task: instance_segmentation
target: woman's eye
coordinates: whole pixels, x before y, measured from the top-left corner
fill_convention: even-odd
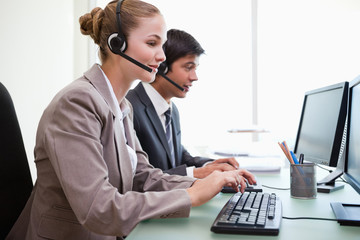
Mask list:
[[[156,46],[156,42],[154,41],[149,41],[147,44],[151,46]]]

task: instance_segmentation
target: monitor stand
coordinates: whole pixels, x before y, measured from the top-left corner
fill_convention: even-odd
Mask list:
[[[335,180],[343,174],[343,171],[338,169],[335,170],[323,179],[317,182],[317,192],[324,193],[329,193],[344,188],[344,184],[336,183]]]
[[[329,193],[344,188],[344,184],[342,184],[335,182],[336,179],[342,175],[344,171],[345,155],[346,154],[341,154],[344,152],[342,151],[341,151],[336,169],[324,178],[321,180],[317,182],[317,192],[324,193]]]

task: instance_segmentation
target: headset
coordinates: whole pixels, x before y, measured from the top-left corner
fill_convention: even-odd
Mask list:
[[[112,33],[108,38],[108,42],[107,42],[110,50],[115,54],[117,54],[121,56],[143,69],[151,73],[153,70],[149,67],[143,64],[132,58],[124,53],[125,52],[127,48],[127,44],[126,39],[121,27],[121,21],[120,14],[121,6],[124,0],[119,0],[117,4],[116,11],[116,16],[118,32],[116,33]],[[167,71],[168,73],[168,68],[165,60],[163,63],[161,63],[158,69],[158,74],[159,74],[164,78],[171,83],[176,87],[182,91],[186,90],[180,86],[166,76]]]
[[[143,64],[132,58],[124,53],[125,52],[127,48],[127,44],[125,36],[122,30],[121,25],[120,11],[123,0],[119,0],[117,4],[116,11],[116,16],[118,32],[116,33],[112,33],[108,38],[108,45],[110,50],[115,54],[117,54],[123,57],[129,61],[140,67],[145,70],[151,73],[152,71],[153,70],[149,67]]]
[[[158,68],[158,71],[164,73],[162,74],[167,74],[169,69],[167,63],[165,59],[164,63],[163,61]]]
[[[164,78],[176,87],[182,91],[185,91],[185,89],[180,86],[172,80],[167,76],[165,75],[167,74],[169,69],[166,61],[162,62],[158,68],[158,74]]]

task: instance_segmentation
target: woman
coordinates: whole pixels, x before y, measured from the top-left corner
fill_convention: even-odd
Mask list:
[[[86,72],[84,76],[74,81],[58,93],[46,109],[40,121],[37,133],[35,152],[35,161],[37,169],[37,181],[32,194],[21,216],[7,239],[116,239],[129,234],[136,224],[145,219],[152,218],[187,217],[191,207],[203,204],[219,192],[225,184],[235,187],[240,184],[245,187],[243,175],[250,183],[254,181],[252,174],[242,170],[223,173],[217,172],[202,180],[197,180],[185,177],[163,174],[161,170],[153,168],[148,162],[146,153],[143,152],[133,129],[131,105],[124,98],[134,80],[139,79],[145,82],[152,82],[159,65],[165,58],[161,45],[165,42],[166,30],[164,20],[156,7],[137,0],[126,0],[120,5],[121,29],[127,41],[126,54],[149,68],[151,72],[146,71],[123,57],[110,51],[108,45],[115,32],[119,32],[116,16],[117,1],[110,2],[104,10],[97,8],[80,18],[81,30],[83,34],[91,36],[100,49],[101,66],[96,64]]]

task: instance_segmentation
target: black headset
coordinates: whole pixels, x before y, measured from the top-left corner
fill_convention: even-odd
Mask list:
[[[108,41],[108,45],[110,49],[113,53],[118,54],[119,50],[121,52],[125,52],[127,45],[125,36],[122,31],[121,24],[120,11],[123,0],[119,0],[117,4],[116,11],[116,16],[118,32],[117,33],[113,33],[109,36]]]
[[[167,74],[169,69],[167,64],[165,59],[164,63],[163,61],[158,68],[158,71],[164,73],[162,74]]]
[[[108,38],[108,45],[111,51],[115,54],[117,54],[123,57],[129,61],[149,72],[151,73],[152,69],[149,67],[143,64],[132,58],[124,53],[127,47],[126,39],[121,27],[121,24],[120,11],[122,3],[125,0],[119,0],[117,4],[116,11],[116,16],[118,32],[116,33],[112,33]],[[160,64],[158,73],[167,80],[182,91],[186,90],[180,86],[173,81],[169,78],[166,75],[168,71],[168,67],[166,63],[166,61],[165,61]]]
[[[143,69],[151,73],[152,69],[149,67],[141,63],[129,56],[124,53],[125,52],[127,48],[127,44],[125,36],[122,30],[121,25],[120,11],[123,0],[119,0],[117,4],[116,11],[116,16],[118,32],[116,33],[112,33],[108,38],[108,43],[107,41],[110,50],[115,54],[119,55]]]
[[[158,74],[164,78],[176,87],[182,91],[185,91],[185,89],[183,88],[171,79],[166,75],[168,73],[169,69],[168,65],[166,61],[166,60],[160,64],[158,68]],[[163,48],[164,52],[165,52],[164,46]]]

